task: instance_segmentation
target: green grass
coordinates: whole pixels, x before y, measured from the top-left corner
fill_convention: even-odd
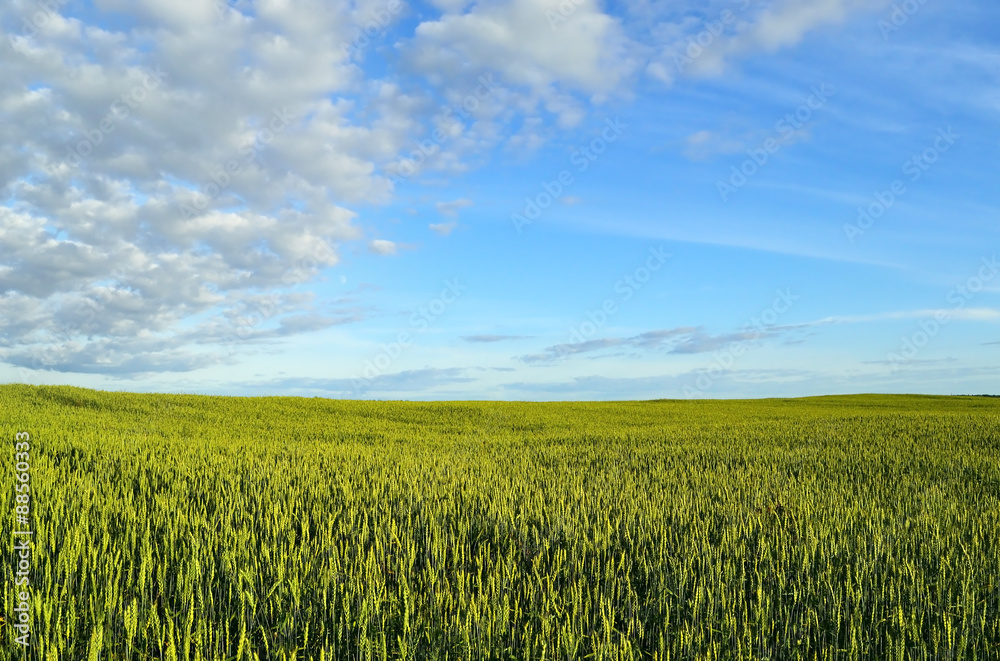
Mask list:
[[[105,393],[67,387],[1,386],[0,423],[10,444],[4,486],[9,513],[14,511],[14,433],[31,433],[33,635],[30,659],[773,659],[998,659],[1000,647],[1000,400],[968,397],[862,396],[750,401],[666,401],[618,403],[384,403],[292,398],[239,398]],[[13,555],[5,552],[0,574],[8,623],[15,603]],[[24,658],[7,625],[0,659]],[[2,539],[11,540],[12,515],[3,515]]]

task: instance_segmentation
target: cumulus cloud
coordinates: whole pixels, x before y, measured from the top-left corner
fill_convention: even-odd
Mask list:
[[[501,72],[504,78],[512,83],[535,87],[563,84],[590,92],[610,91],[619,85],[632,66],[625,56],[626,40],[617,19],[603,13],[595,0],[581,0],[573,3],[576,8],[569,20],[554,30],[545,16],[547,12],[559,12],[560,0],[512,0],[508,2],[479,2],[465,14],[447,14],[436,21],[425,21],[416,30],[415,54],[420,65],[426,66],[432,63],[444,68],[443,73],[455,71],[467,66]]]
[[[70,371],[117,373],[188,370],[230,359],[210,346],[238,329],[226,324],[261,291],[288,291],[338,262],[338,244],[361,238],[348,203],[386,200],[392,185],[376,166],[395,157],[410,138],[411,127],[396,120],[402,111],[398,94],[375,85],[370,105],[371,123],[352,122],[358,71],[343,50],[350,37],[349,8],[340,2],[259,3],[247,14],[237,4],[217,13],[213,3],[99,0],[98,9],[127,14],[126,28],[109,28],[49,11],[45,21],[25,22],[39,7],[22,1],[0,7],[0,22],[10,33],[0,44],[0,145],[0,192],[6,203],[0,207],[0,305],[4,319],[0,358],[15,365]],[[275,337],[318,329],[352,315],[323,318],[299,307],[275,313],[269,333]]]
[[[632,75],[640,66],[636,45],[626,35],[619,19],[602,11],[596,0],[575,0],[573,14],[554,28],[547,16],[560,11],[561,0],[478,1],[464,12],[448,12],[436,20],[427,20],[417,26],[414,37],[406,43],[407,59],[411,66],[432,81],[468,81],[467,88],[481,72],[496,72],[505,85],[491,106],[491,116],[509,118],[512,112],[522,113],[528,118],[555,116],[557,127],[568,128],[578,125],[587,114],[586,100],[601,101],[616,93],[626,93]]]

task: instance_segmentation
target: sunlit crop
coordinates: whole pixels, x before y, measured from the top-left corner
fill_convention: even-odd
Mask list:
[[[547,403],[403,403],[284,398],[253,399],[106,393],[63,387],[0,387],[0,420],[12,453],[15,432],[32,434],[33,632],[29,658],[198,660],[347,659],[997,659],[1000,651],[1000,402],[987,399],[871,396],[747,402]],[[5,614],[12,608],[12,561],[2,564]],[[5,629],[0,660],[24,657]],[[12,458],[4,474],[9,513],[14,507]],[[12,516],[3,515],[2,539],[11,539]]]

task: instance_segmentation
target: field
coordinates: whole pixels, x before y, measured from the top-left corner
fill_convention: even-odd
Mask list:
[[[30,434],[31,644],[26,654],[14,641],[16,552],[3,552],[4,636],[0,659],[325,659],[774,659],[999,659],[1000,651],[1000,400],[966,397],[866,396],[726,402],[665,401],[618,403],[406,403],[105,393],[66,387],[0,386],[0,422],[8,443],[2,540],[14,538],[15,433]]]

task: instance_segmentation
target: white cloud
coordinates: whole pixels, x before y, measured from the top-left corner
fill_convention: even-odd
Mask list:
[[[559,12],[560,0],[512,0],[508,2],[479,2],[467,13],[459,15],[449,14],[436,21],[423,22],[416,29],[416,54],[422,64],[436,63],[446,67],[444,73],[465,66],[501,72],[505,80],[535,88],[543,88],[553,84],[561,84],[591,92],[608,92],[618,86],[631,67],[624,53],[626,40],[616,19],[602,12],[594,0],[575,2],[576,10],[565,23],[553,29],[546,17],[546,12]]]
[[[395,242],[387,240],[378,239],[370,242],[369,247],[371,251],[377,254],[387,256],[396,254],[398,247]]]
[[[514,109],[532,116],[544,112],[555,116],[563,128],[577,125],[585,112],[575,94],[582,94],[599,101],[614,92],[625,93],[627,81],[639,65],[634,45],[625,34],[619,19],[602,12],[596,0],[575,0],[575,9],[563,24],[552,26],[547,15],[558,11],[562,0],[510,0],[499,2],[478,2],[465,13],[448,13],[436,20],[421,23],[406,48],[411,65],[432,80],[470,80],[484,71],[494,71],[510,87],[498,112]]]
[[[338,262],[337,244],[362,238],[347,203],[386,200],[392,186],[378,168],[410,142],[413,125],[402,120],[405,98],[379,84],[359,88],[357,67],[346,60],[343,47],[352,33],[347,4],[306,1],[257,3],[252,14],[230,9],[221,20],[211,2],[147,0],[135,3],[101,0],[97,8],[125,14],[137,27],[119,31],[52,14],[32,37],[0,40],[0,146],[0,164],[0,244],[0,309],[4,319],[0,358],[19,365],[83,371],[184,370],[224,360],[212,348],[234,332],[233,315],[260,291],[281,293]],[[304,332],[356,316],[338,314],[306,322],[301,307],[283,308],[269,319],[274,333]],[[38,7],[21,1],[0,6],[2,24],[20,26]],[[367,103],[365,123],[349,118]]]
[[[456,217],[461,209],[469,207],[474,204],[471,200],[463,198],[448,202],[438,202],[435,206],[438,212],[449,217]]]
[[[773,52],[785,47],[796,45],[810,32],[822,27],[842,23],[853,13],[868,10],[876,10],[889,4],[888,0],[785,0],[773,4],[763,11],[755,23],[732,40],[729,50],[733,53],[739,53],[760,50]]]
[[[219,15],[215,5],[225,6],[228,2],[212,0],[208,1],[186,0],[95,0],[95,6],[103,11],[126,12],[153,25],[168,25],[173,28],[190,30],[204,27],[216,21]]]
[[[770,53],[797,45],[809,34],[825,27],[841,24],[854,15],[877,10],[889,5],[892,0],[775,0],[767,4],[744,2],[722,7],[697,19],[690,17],[661,23],[653,32],[659,39],[656,47],[661,49],[662,56],[651,60],[645,69],[648,75],[670,85],[681,72],[687,74],[720,75],[733,59],[758,52]],[[706,28],[708,24],[724,31],[716,34]],[[722,23],[723,11],[731,12],[727,21]]]
[[[458,226],[457,222],[452,221],[445,223],[433,224],[429,224],[429,229],[442,236],[447,236]]]

